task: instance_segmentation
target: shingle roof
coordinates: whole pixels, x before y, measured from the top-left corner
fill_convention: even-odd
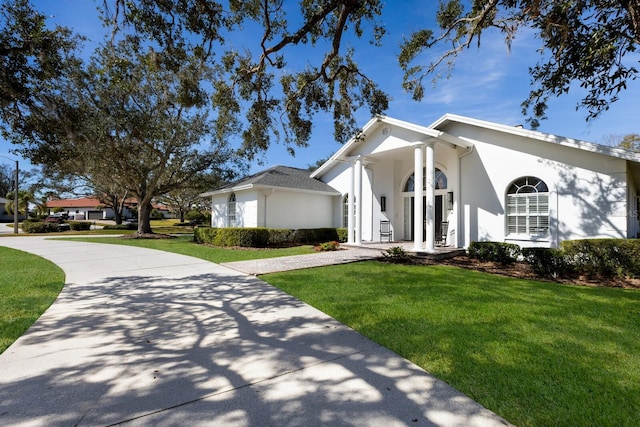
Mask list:
[[[336,190],[327,184],[319,180],[310,177],[310,171],[302,169],[284,166],[275,166],[268,169],[246,177],[218,188],[208,194],[222,193],[244,188],[257,187],[275,187],[296,190],[339,194]]]

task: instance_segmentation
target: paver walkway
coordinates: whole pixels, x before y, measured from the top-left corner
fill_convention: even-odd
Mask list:
[[[284,257],[222,263],[221,265],[247,274],[256,275],[278,272],[323,266],[347,263],[377,258],[381,256],[381,251],[376,249],[352,247],[347,247],[341,250],[322,252],[305,255],[297,255]]]
[[[501,426],[508,423],[417,366],[369,340],[317,310],[254,277],[196,258],[133,247],[46,239],[39,237],[2,237],[0,245],[35,253],[60,265],[66,273],[66,285],[57,300],[25,334],[0,356],[0,425],[13,426],[346,426]]]

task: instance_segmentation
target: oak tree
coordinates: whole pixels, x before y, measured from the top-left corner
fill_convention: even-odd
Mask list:
[[[424,81],[430,77],[436,80],[453,67],[457,55],[472,46],[480,46],[481,36],[489,30],[498,30],[504,37],[508,48],[520,29],[532,29],[540,40],[541,60],[529,69],[532,81],[532,87],[529,95],[522,105],[524,114],[529,116],[527,120],[535,129],[545,117],[549,99],[566,94],[575,82],[587,92],[576,107],[587,109],[587,120],[595,118],[617,100],[629,81],[638,78],[637,59],[634,55],[640,41],[640,3],[636,0],[565,0],[561,1],[545,0],[442,0],[437,16],[437,28],[425,28],[411,34],[402,45],[399,61],[405,73],[403,85],[419,101],[424,95]],[[435,50],[434,59],[430,61],[424,56]],[[443,53],[436,49],[444,49]]]
[[[364,73],[355,60],[352,42],[366,35],[371,43],[379,45],[384,34],[384,26],[378,21],[384,3],[380,0],[301,0],[297,2],[285,2],[281,0],[235,0],[223,1],[201,0],[104,0],[105,15],[116,35],[121,32],[132,31],[155,42],[163,55],[172,59],[177,67],[184,57],[192,55],[203,57],[214,70],[207,84],[212,88],[212,112],[214,116],[214,131],[217,138],[230,134],[241,135],[243,155],[250,159],[267,149],[273,140],[282,141],[292,153],[297,147],[306,145],[312,132],[314,114],[322,110],[333,115],[335,139],[343,142],[349,139],[357,128],[354,112],[363,107],[368,107],[372,115],[380,113],[388,107],[388,96]],[[295,63],[301,56],[307,64],[301,65]]]

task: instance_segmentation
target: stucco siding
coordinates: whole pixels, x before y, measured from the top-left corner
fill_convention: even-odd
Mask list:
[[[216,195],[212,197],[212,202],[211,206],[212,210],[211,226],[216,228],[227,227],[227,207],[228,195],[223,194],[221,195]]]
[[[266,217],[264,222],[267,227],[274,228],[290,228],[294,229],[305,228],[331,227],[335,226],[333,220],[334,196],[309,193],[281,191],[276,191],[263,198],[265,201],[265,209]]]
[[[462,202],[468,216],[464,218],[464,226],[469,228],[467,235],[470,240],[513,241],[523,245],[557,246],[560,241],[570,239],[627,236],[627,211],[626,165],[624,160],[553,144],[534,141],[484,130],[473,135],[474,153],[462,160]],[[524,176],[533,176],[543,180],[548,185],[550,196],[550,234],[548,239],[542,239],[535,242],[512,239],[506,234],[505,219],[505,203],[507,189],[514,180]]]

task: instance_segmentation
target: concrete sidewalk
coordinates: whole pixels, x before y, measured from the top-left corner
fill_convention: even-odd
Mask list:
[[[455,426],[500,426],[508,423],[413,364],[365,338],[326,315],[254,277],[195,258],[125,246],[50,240],[40,237],[2,237],[0,245],[20,249],[46,257],[65,269],[67,284],[57,300],[24,335],[0,356],[0,425],[23,426],[106,426],[110,425],[155,426],[321,426],[407,426],[430,425]]]

